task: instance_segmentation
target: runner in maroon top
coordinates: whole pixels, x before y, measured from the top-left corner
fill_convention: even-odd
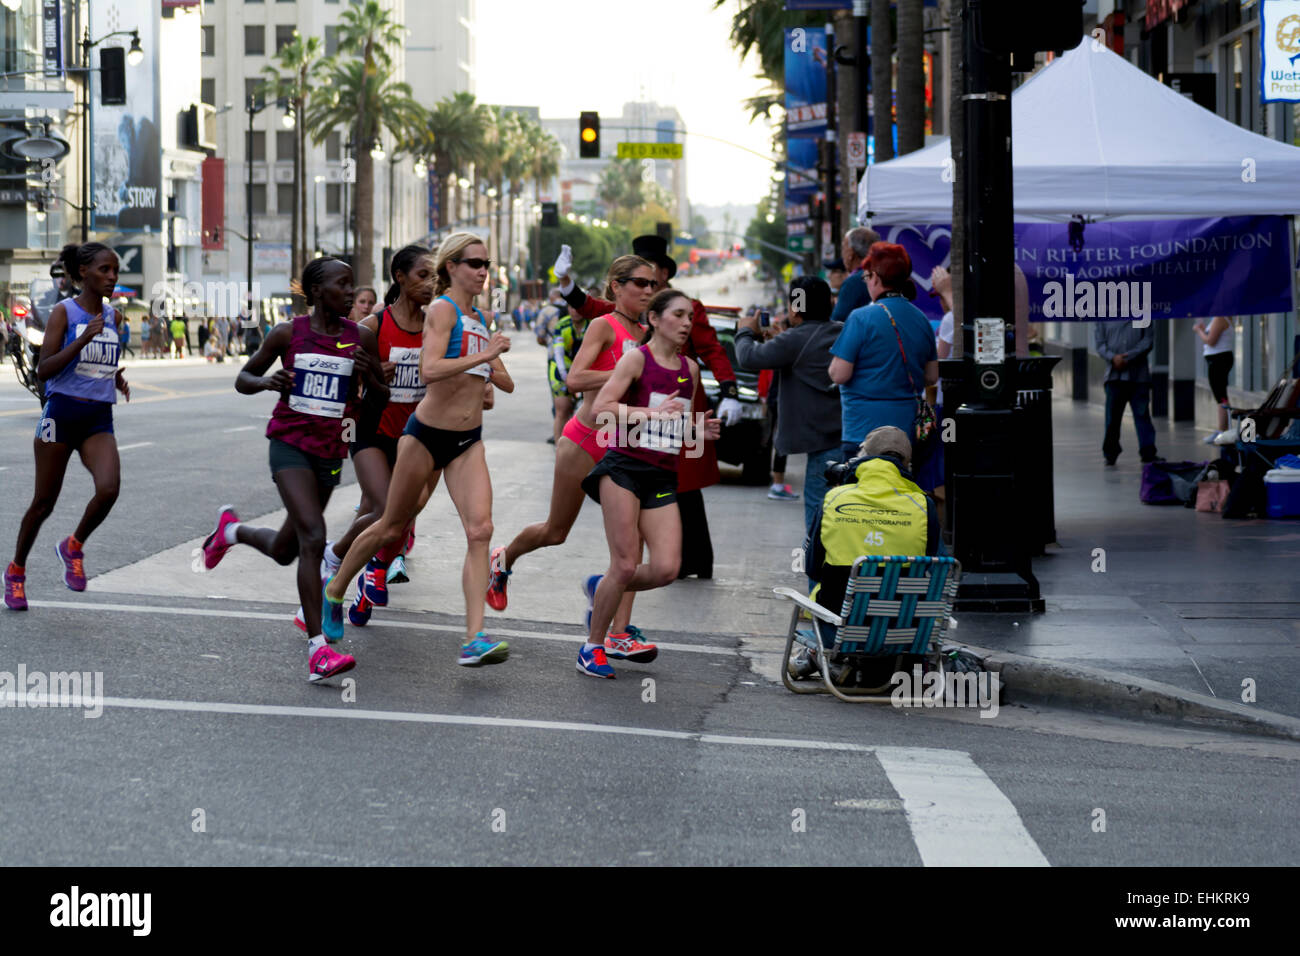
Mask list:
[[[246,543],[285,566],[298,560],[297,583],[308,635],[309,680],[315,682],[352,669],[354,657],[336,653],[326,644],[321,623],[321,584],[318,574],[325,545],[324,507],[340,479],[347,443],[358,415],[387,401],[389,391],[382,376],[374,333],[345,319],[353,303],[352,270],[345,262],[324,256],[309,263],[302,273],[301,292],[313,313],[276,326],[237,376],[236,389],[245,395],[272,390],[281,393],[268,426],[271,471],[289,516],[279,529],[250,527],[241,523],[231,506],[221,508],[216,528],[203,544],[204,566],[213,570],[234,543]],[[264,375],[278,357],[282,368],[270,376]],[[361,386],[365,389],[364,401],[357,401]]]
[[[632,635],[607,635],[607,629],[625,592],[659,588],[675,580],[680,565],[682,526],[675,495],[681,456],[701,453],[699,441],[718,438],[720,419],[704,418],[701,429],[693,428],[692,403],[700,373],[697,364],[679,353],[692,331],[692,301],[683,293],[670,289],[656,294],[645,313],[651,328],[647,343],[623,356],[593,402],[595,419],[603,433],[617,435],[616,441],[582,483],[584,491],[601,504],[610,554],[610,567],[596,585],[588,638],[578,653],[577,670],[592,676],[611,678],[616,676],[605,655],[641,662],[653,661],[658,649],[638,645]],[[642,541],[648,549],[648,563],[639,564]]]

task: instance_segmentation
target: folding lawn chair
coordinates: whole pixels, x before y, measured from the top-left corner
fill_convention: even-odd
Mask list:
[[[942,671],[941,640],[946,630],[961,571],[960,561],[950,557],[900,556],[863,556],[856,559],[849,576],[841,613],[836,615],[790,587],[775,588],[773,592],[794,602],[781,668],[784,685],[794,693],[828,693],[849,702],[891,702],[890,684],[872,688],[838,687],[831,678],[831,664],[851,666],[858,662],[905,654],[926,655]],[[824,686],[798,686],[790,678],[787,666],[795,642],[816,651]],[[816,620],[835,627],[834,645],[828,649],[821,646]],[[800,627],[800,611],[807,611],[815,619],[811,626]],[[920,687],[909,701],[920,706]]]

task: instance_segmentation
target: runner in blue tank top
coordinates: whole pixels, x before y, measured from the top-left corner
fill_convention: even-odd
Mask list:
[[[583,489],[602,506],[611,565],[595,587],[588,639],[579,652],[576,669],[593,677],[616,677],[606,655],[647,664],[658,655],[655,646],[641,644],[632,634],[608,635],[608,628],[625,592],[655,589],[676,580],[681,558],[682,524],[676,497],[678,467],[682,454],[700,453],[699,441],[718,439],[721,419],[705,417],[697,431],[691,405],[699,381],[699,365],[679,353],[691,335],[693,302],[679,290],[667,289],[653,297],[645,314],[651,328],[642,346],[623,355],[593,401],[596,427],[607,436],[608,451],[583,482]],[[643,540],[648,552],[648,563],[639,564]]]
[[[466,604],[466,637],[457,663],[466,666],[499,663],[508,657],[508,643],[489,639],[483,628],[483,597],[488,583],[492,492],[481,436],[486,382],[509,394],[515,386],[499,357],[510,348],[510,338],[499,332],[489,337],[483,315],[472,303],[483,290],[490,266],[483,240],[469,233],[453,233],[442,242],[435,257],[435,298],[426,311],[420,365],[426,392],[407,421],[398,449],[383,515],[354,541],[325,590],[325,634],[333,640],[343,633],[343,602],[349,582],[381,548],[401,541],[418,509],[423,492],[445,475],[448,491],[463,524],[468,544],[462,581]]]
[[[73,591],[84,591],[86,584],[82,550],[84,542],[109,514],[119,492],[120,465],[113,425],[112,408],[119,389],[129,402],[129,387],[118,364],[120,347],[116,312],[105,302],[116,285],[120,263],[113,249],[93,241],[83,245],[69,244],[60,253],[60,261],[83,290],[76,298],[63,299],[50,313],[36,372],[45,385],[47,399],[33,444],[35,461],[35,495],[21,522],[13,559],[4,572],[5,605],[12,610],[27,610],[25,564],[40,528],[55,508],[70,456],[76,450],[94,479],[94,494],[73,534],[59,542],[55,550],[64,567],[64,583]]]

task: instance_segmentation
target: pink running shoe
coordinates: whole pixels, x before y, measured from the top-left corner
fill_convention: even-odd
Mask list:
[[[56,548],[56,553],[65,566],[64,580],[67,587],[72,590],[78,592],[84,591],[86,586],[86,579],[84,573],[83,554],[81,550],[72,550],[69,544],[71,536],[59,542]]]
[[[231,505],[226,505],[220,510],[216,527],[214,531],[204,542],[202,547],[205,567],[208,570],[214,569],[224,556],[231,546],[225,543],[225,530],[228,525],[239,521],[238,517]]]
[[[340,654],[332,649],[328,644],[324,644],[313,653],[309,660],[309,682],[316,682],[327,679],[350,670],[355,666],[355,659],[350,655]]]
[[[17,611],[27,611],[28,605],[25,596],[25,575],[10,574],[7,568],[3,576],[5,594],[4,598],[5,604],[9,609]]]

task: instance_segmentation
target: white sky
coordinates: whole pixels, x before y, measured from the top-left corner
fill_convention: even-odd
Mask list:
[[[743,101],[764,89],[753,55],[742,64],[728,40],[735,0],[715,11],[711,0],[657,0],[652,4],[627,0],[566,0],[551,4],[505,0],[477,0],[477,99],[485,103],[540,107],[542,117],[577,117],[582,110],[598,110],[603,118],[620,115],[624,103],[643,99],[677,107],[687,129],[728,140],[770,156],[770,134],[764,121],[750,123]],[[772,164],[739,149],[689,134],[684,140],[690,201],[711,204],[755,202],[769,192]],[[613,130],[601,133],[603,139],[635,135]],[[653,132],[638,136],[650,141]]]

